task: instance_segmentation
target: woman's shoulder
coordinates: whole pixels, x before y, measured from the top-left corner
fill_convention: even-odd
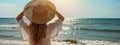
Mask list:
[[[57,19],[53,21],[49,23],[48,22],[48,26],[53,28],[58,26],[61,25],[62,25],[62,20],[61,19]]]
[[[55,23],[62,23],[62,20],[60,19],[55,19],[51,20],[48,24]]]

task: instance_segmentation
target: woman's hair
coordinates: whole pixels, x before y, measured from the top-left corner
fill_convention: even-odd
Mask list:
[[[30,41],[29,39],[30,43],[30,45],[36,45],[40,44],[38,45],[43,44],[43,40],[46,38],[47,30],[47,25],[45,24],[39,24],[31,23],[29,26],[29,30],[30,28],[29,32],[30,32],[29,34],[30,38],[29,36]]]

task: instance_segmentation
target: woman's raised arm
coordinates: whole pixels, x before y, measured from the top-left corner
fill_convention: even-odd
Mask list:
[[[16,18],[17,22],[18,21],[23,18],[24,15],[23,10]]]
[[[64,21],[64,17],[57,11],[56,13],[58,18],[62,20],[63,21]]]

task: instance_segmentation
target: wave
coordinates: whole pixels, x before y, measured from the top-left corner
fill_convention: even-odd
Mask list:
[[[79,28],[82,30],[87,30],[94,31],[98,31],[109,32],[120,32],[120,30],[110,29],[98,29],[86,28]]]
[[[17,28],[19,26],[17,25],[0,25],[0,28]]]
[[[18,32],[20,30],[0,30],[0,32]]]
[[[120,32],[120,29],[102,29],[98,28],[100,29],[95,28],[91,28],[79,27],[63,27],[63,30],[79,30],[92,31],[97,31],[110,32]]]
[[[113,23],[107,22],[65,22],[62,24],[74,25],[120,25],[120,23],[118,22],[113,22],[115,23],[111,22]]]
[[[13,37],[15,36],[4,35],[0,35],[0,38],[6,38]]]
[[[115,20],[111,19],[67,19],[64,21],[64,24],[72,25],[70,24],[75,25],[82,25],[80,24],[85,25],[120,25],[119,21],[120,23],[120,19],[113,19]]]

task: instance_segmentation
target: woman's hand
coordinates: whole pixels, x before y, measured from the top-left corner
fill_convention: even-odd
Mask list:
[[[16,18],[17,22],[18,21],[22,19],[24,15],[23,10]]]
[[[63,21],[64,21],[64,17],[57,11],[56,10],[57,17]]]

